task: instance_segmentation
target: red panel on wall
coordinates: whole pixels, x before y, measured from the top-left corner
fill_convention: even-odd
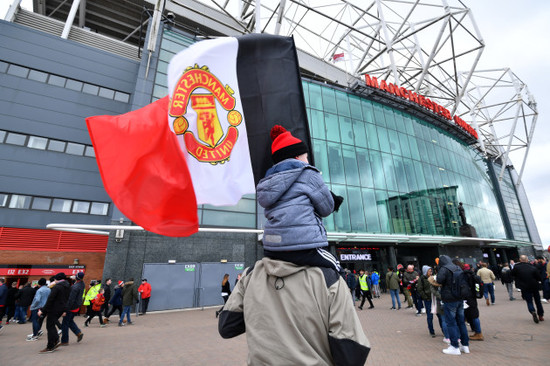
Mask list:
[[[15,228],[0,227],[0,250],[44,251],[77,252],[105,252],[108,241],[108,236],[48,230]]]

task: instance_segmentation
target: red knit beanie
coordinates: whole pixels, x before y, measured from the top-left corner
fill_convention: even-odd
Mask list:
[[[273,142],[272,145],[272,159],[275,164],[289,158],[294,158],[308,152],[306,144],[299,139],[295,137],[283,127],[279,125],[275,125],[271,130],[270,136]]]

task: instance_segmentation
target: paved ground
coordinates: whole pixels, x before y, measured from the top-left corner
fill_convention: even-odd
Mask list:
[[[31,325],[9,324],[0,334],[0,366],[43,365],[47,364],[68,365],[152,365],[245,365],[247,354],[246,339],[244,335],[230,340],[223,340],[217,333],[216,307],[184,311],[153,313],[134,319],[135,325],[122,327],[112,325],[100,329],[96,318],[89,328],[82,328],[85,335],[83,341],[77,344],[72,333],[69,347],[59,347],[56,352],[49,354],[38,353],[46,344],[46,336],[35,342],[25,342],[25,335],[31,332]],[[550,304],[544,304],[548,317],[547,321],[535,324],[526,309],[525,302],[519,299],[511,303],[507,298],[504,287],[497,283],[496,288],[497,301],[495,306],[487,307],[483,301],[479,301],[481,325],[486,340],[482,342],[470,342],[471,354],[458,356],[444,355],[441,351],[445,346],[436,321],[437,338],[431,338],[428,334],[425,315],[416,318],[413,310],[390,311],[391,301],[388,293],[374,300],[376,309],[357,311],[372,346],[367,365],[443,365],[447,366],[460,365],[541,365],[548,364],[550,357]],[[77,318],[77,325],[83,324],[85,318]]]

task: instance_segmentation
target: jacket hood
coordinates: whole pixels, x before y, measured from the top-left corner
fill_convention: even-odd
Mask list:
[[[443,266],[448,265],[452,263],[452,259],[449,256],[445,255],[441,255],[439,258],[439,262],[440,266]]]
[[[260,180],[256,190],[263,193],[257,197],[261,206],[265,208],[269,207],[279,200],[282,195],[287,192],[292,185],[299,177],[304,169],[307,167],[315,169],[315,168],[301,161],[294,159],[287,159],[275,165],[267,171],[266,177]]]
[[[422,274],[425,276],[427,276],[427,273],[430,268],[431,270],[431,267],[426,265],[425,264],[422,268]]]
[[[262,260],[266,273],[272,276],[284,278],[292,275],[304,270],[305,268],[304,266],[300,266],[289,262],[278,260],[271,259],[266,257],[265,256]]]
[[[124,283],[124,287],[128,287],[134,284],[134,282],[132,281],[128,281]]]

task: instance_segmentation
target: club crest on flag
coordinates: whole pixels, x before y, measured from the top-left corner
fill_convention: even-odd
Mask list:
[[[236,108],[236,101],[233,96],[234,92],[230,85],[225,85],[205,66],[200,67],[196,64],[192,67],[187,67],[179,79],[170,98],[169,115],[175,118],[173,122],[174,132],[178,135],[183,135],[188,153],[200,162],[210,163],[214,165],[228,161],[239,136],[238,127],[243,119],[242,115]],[[196,122],[197,138],[190,129],[190,124],[186,115],[188,111],[189,103],[196,115]],[[218,115],[217,103],[228,113],[223,116]],[[221,121],[226,122],[229,126],[225,137]],[[210,93],[194,92],[198,89],[204,89]]]

